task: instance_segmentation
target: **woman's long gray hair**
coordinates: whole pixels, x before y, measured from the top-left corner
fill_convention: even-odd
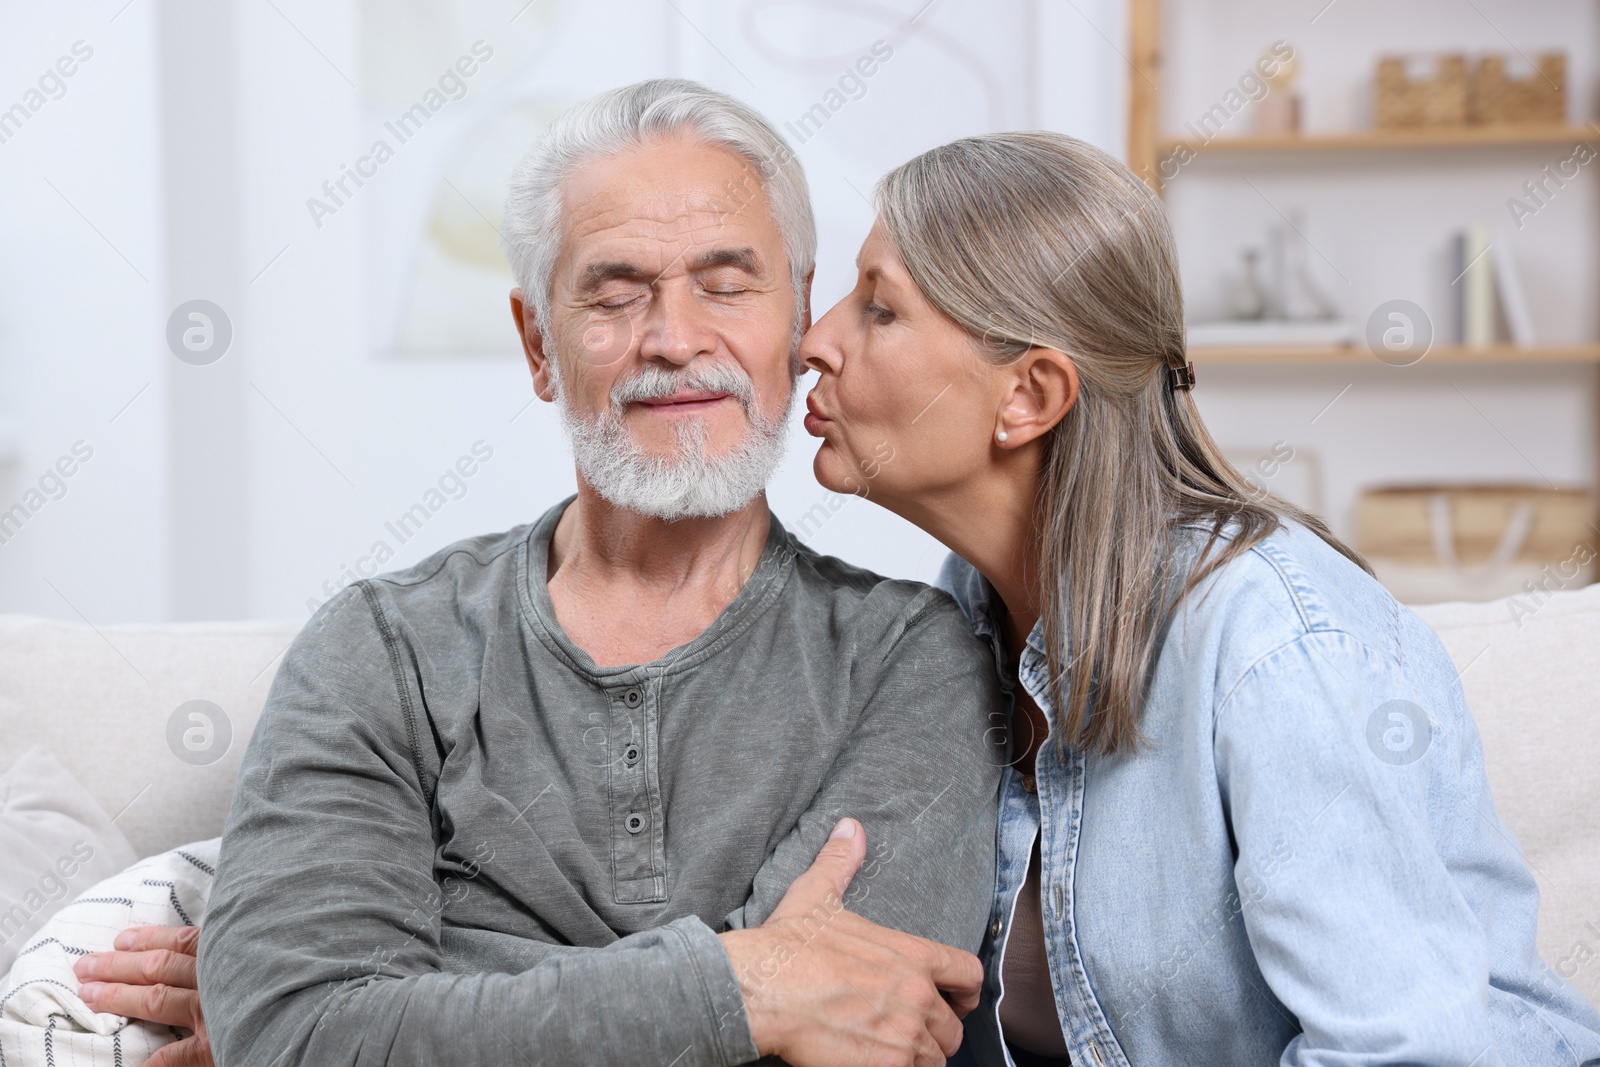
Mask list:
[[[1171,386],[1171,371],[1188,363],[1176,252],[1168,220],[1153,192],[1112,156],[1086,143],[1054,132],[1017,132],[966,138],[928,151],[887,174],[876,189],[880,220],[915,283],[932,304],[971,334],[984,358],[1003,365],[1036,345],[1056,349],[1072,358],[1080,378],[1078,401],[1045,440],[1044,474],[1036,509],[1040,598],[1060,743],[1110,753],[1137,746],[1141,711],[1163,621],[1176,602],[1170,592],[1182,578],[1178,597],[1275,530],[1284,518],[1306,526],[1359,565],[1366,565],[1312,514],[1257,490],[1227,462],[1204,426],[1189,392]],[[1199,522],[1211,531],[1197,562],[1181,564],[1174,541],[1177,526]]]

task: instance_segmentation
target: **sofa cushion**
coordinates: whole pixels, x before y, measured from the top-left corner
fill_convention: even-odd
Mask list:
[[[1600,584],[1570,591],[1520,596],[1486,603],[1434,605],[1415,609],[1438,633],[1459,671],[1466,698],[1483,739],[1486,768],[1498,814],[1514,835],[1540,887],[1539,947],[1544,960],[1600,1004]]]
[[[43,746],[33,746],[0,779],[0,853],[6,860],[0,867],[0,973],[6,969],[31,934],[87,886],[126,867],[135,857],[129,842],[91,794]]]
[[[92,628],[30,617],[0,616],[0,767],[35,743],[52,748],[109,813],[128,809],[117,821],[141,857],[221,833],[239,763],[281,655],[302,624],[291,622],[192,624]],[[1600,1003],[1600,817],[1600,600],[1599,586],[1479,604],[1440,604],[1415,609],[1438,633],[1457,666],[1484,743],[1487,771],[1500,816],[1517,838],[1540,886],[1539,947],[1546,961]],[[213,722],[208,740],[204,709],[182,713],[179,706],[199,698],[211,702],[225,714],[231,735],[220,758],[203,764],[221,745]]]
[[[219,835],[230,803],[237,770],[281,656],[301,623],[267,622],[92,627],[31,617],[0,615],[0,766],[7,766],[33,745],[44,745],[116,820],[139,857]]]

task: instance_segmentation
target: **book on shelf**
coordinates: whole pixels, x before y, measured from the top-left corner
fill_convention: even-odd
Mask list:
[[[1452,332],[1454,340],[1467,347],[1487,347],[1506,341],[1518,347],[1532,347],[1536,341],[1531,313],[1514,259],[1509,235],[1504,232],[1492,232],[1483,224],[1474,224],[1452,236]]]
[[[1523,286],[1512,256],[1512,244],[1508,233],[1504,230],[1496,232],[1492,257],[1502,319],[1510,341],[1520,347],[1532,347],[1536,342],[1531,313]]]
[[[1462,343],[1469,347],[1482,347],[1494,344],[1496,332],[1493,261],[1490,256],[1491,242],[1487,228],[1480,224],[1472,224],[1466,231],[1462,246],[1465,261],[1460,280],[1463,294],[1463,319],[1461,331]]]

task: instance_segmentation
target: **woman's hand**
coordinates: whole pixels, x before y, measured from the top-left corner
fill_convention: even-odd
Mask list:
[[[777,1055],[795,1067],[822,1067],[845,1062],[876,1067],[940,1067],[962,1044],[961,1018],[976,1006],[984,973],[976,956],[938,943],[878,926],[844,909],[843,897],[866,854],[864,831],[853,818],[841,821],[809,870],[795,880],[769,919],[759,927],[719,934],[740,983],[752,1037],[762,1055]]]
[[[131,928],[120,933],[113,943],[118,951],[85,955],[76,962],[73,969],[83,983],[77,992],[89,1009],[192,1030],[191,1036],[165,1046],[145,1062],[145,1067],[213,1067],[213,1059],[197,992],[196,957],[199,929],[195,927],[144,926]]]

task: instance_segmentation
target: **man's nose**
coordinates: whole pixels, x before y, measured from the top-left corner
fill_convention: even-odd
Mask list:
[[[686,283],[660,285],[641,326],[640,356],[646,359],[662,360],[685,366],[697,357],[715,354],[718,345],[717,334],[712,326],[707,309],[697,300]]]

